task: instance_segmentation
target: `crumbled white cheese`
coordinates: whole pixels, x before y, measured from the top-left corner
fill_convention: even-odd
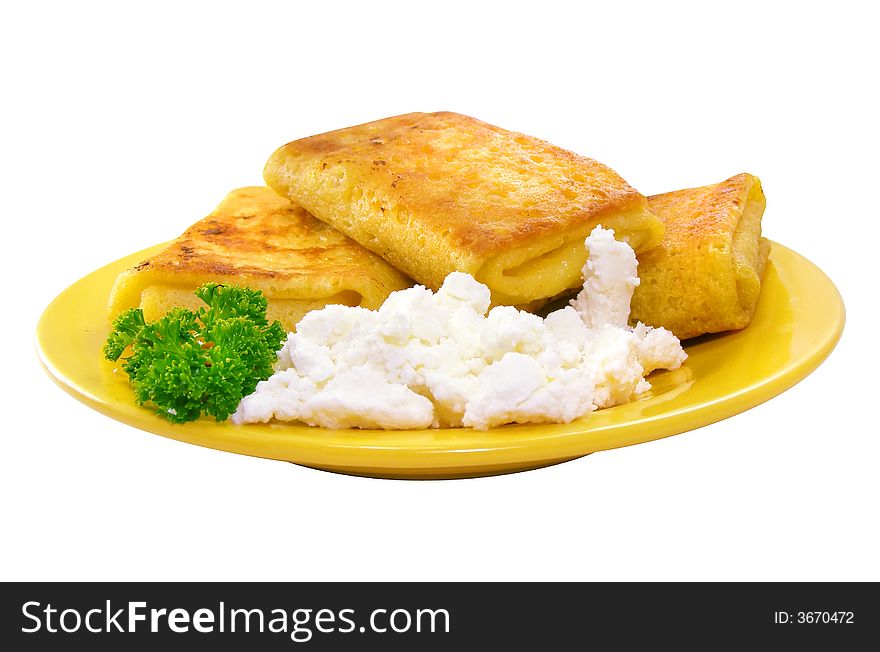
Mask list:
[[[243,399],[231,420],[238,423],[294,420],[329,428],[356,427],[394,429],[458,426],[486,429],[507,423],[569,422],[592,411],[629,401],[651,387],[643,377],[656,368],[678,368],[686,357],[677,338],[664,328],[628,327],[629,303],[638,281],[636,257],[629,246],[614,239],[612,231],[597,227],[585,241],[590,256],[583,269],[584,288],[570,306],[552,313],[544,318],[503,305],[489,310],[490,290],[465,273],[451,273],[436,294],[421,286],[392,293],[377,311],[335,304],[306,314],[279,352],[276,373]]]
[[[640,281],[637,275],[637,260],[631,247],[626,243],[616,241],[613,236],[613,230],[595,229],[585,242],[588,248],[588,259],[583,269],[584,286],[577,297],[571,303],[580,312],[585,323],[591,328],[607,325],[623,328],[627,326],[632,296]]]

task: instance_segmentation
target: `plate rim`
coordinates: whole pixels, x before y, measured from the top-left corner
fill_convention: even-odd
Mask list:
[[[425,476],[433,469],[452,467],[479,475],[509,472],[508,466],[544,466],[600,451],[643,443],[690,431],[728,418],[756,406],[789,389],[813,372],[831,353],[839,341],[845,325],[845,307],[839,291],[825,273],[806,258],[781,244],[771,241],[770,262],[782,256],[818,275],[829,287],[835,308],[823,336],[801,359],[789,361],[774,373],[712,401],[686,405],[648,417],[641,417],[620,423],[588,425],[593,415],[588,415],[569,424],[512,424],[481,433],[476,439],[487,437],[499,439],[498,433],[519,430],[550,431],[547,437],[529,438],[514,447],[508,439],[504,448],[492,447],[492,442],[483,442],[482,446],[450,449],[450,442],[438,440],[438,435],[464,433],[471,438],[480,431],[468,429],[374,431],[355,429],[330,431],[305,425],[276,423],[239,425],[202,420],[185,424],[171,424],[160,419],[151,410],[131,404],[136,416],[87,391],[55,364],[42,339],[54,310],[75,290],[89,280],[118,269],[166,243],[155,245],[102,266],[68,286],[47,305],[38,322],[33,342],[41,365],[56,384],[79,401],[114,420],[150,433],[209,448],[271,459],[277,459],[328,470],[382,477]],[[639,432],[639,436],[617,437],[615,442],[601,442],[605,435],[619,431],[623,425]],[[430,445],[413,443],[413,438],[428,433],[433,437]],[[337,440],[352,432],[359,443],[347,446]],[[239,436],[216,437],[218,428],[235,430]],[[275,445],[254,446],[255,439],[272,438]],[[331,445],[316,445],[316,440],[326,439],[329,431],[335,439]],[[295,450],[284,453],[282,445],[289,442],[294,433]],[[402,447],[389,434],[411,440]],[[363,446],[363,438],[373,436],[376,440],[372,446]],[[594,446],[585,446],[583,439],[588,436],[594,439]],[[360,463],[352,463],[352,453],[360,455]],[[624,408],[631,403],[606,409],[601,412]],[[311,442],[302,441],[304,432],[308,432]],[[678,422],[686,417],[689,421],[684,427]],[[266,436],[267,429],[279,431]],[[203,435],[205,428],[214,436]],[[546,455],[535,456],[542,449]],[[709,337],[726,337],[729,333]]]

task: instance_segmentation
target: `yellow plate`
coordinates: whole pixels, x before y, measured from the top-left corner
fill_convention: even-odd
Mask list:
[[[404,478],[447,478],[480,476],[536,468],[580,457],[593,452],[645,442],[708,425],[750,408],[788,389],[815,369],[830,354],[844,327],[844,305],[834,285],[820,270],[797,253],[774,243],[759,304],[751,325],[743,331],[699,338],[685,344],[689,359],[681,370],[653,374],[653,391],[642,400],[600,411],[569,424],[507,426],[484,432],[462,429],[393,431],[345,430],[336,431],[289,424],[256,424],[239,426],[207,418],[185,424],[171,424],[135,404],[125,374],[103,359],[101,349],[109,330],[104,309],[110,289],[119,272],[140,262],[163,245],[136,253],[91,273],[61,293],[45,310],[37,328],[37,347],[41,361],[54,380],[77,399],[119,421],[156,434],[203,446],[350,474]]]

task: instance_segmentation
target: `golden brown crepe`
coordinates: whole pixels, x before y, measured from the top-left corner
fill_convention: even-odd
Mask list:
[[[442,112],[406,114],[302,139],[283,146],[272,155],[264,170],[265,183],[382,257],[420,283],[436,290],[451,271],[465,271],[492,289],[493,302],[536,307],[551,298],[581,284],[580,272],[586,258],[584,239],[597,223],[612,229],[639,253],[657,244],[662,236],[662,223],[648,211],[646,199],[608,167],[535,138],[496,127],[464,115]]]
[[[111,292],[109,311],[111,318],[129,307],[142,307],[147,321],[157,319],[173,306],[198,307],[202,303],[191,293],[201,285],[211,281],[260,289],[268,299],[267,318],[281,322],[290,331],[306,312],[333,303],[378,308],[390,292],[412,286],[411,281],[379,257],[266,187],[246,187],[232,191],[211,214],[191,227],[164,250],[121,274]]]
[[[653,326],[664,326],[681,339],[704,334],[744,328],[750,322],[761,288],[761,279],[770,247],[769,242],[761,237],[761,221],[765,206],[765,198],[758,178],[748,174],[740,174],[717,184],[649,197],[650,210],[665,222],[666,230],[662,244],[638,257],[638,272],[641,282],[633,295],[631,318]]]

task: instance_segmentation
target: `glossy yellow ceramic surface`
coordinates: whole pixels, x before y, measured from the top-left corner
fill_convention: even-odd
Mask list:
[[[818,268],[791,250],[774,243],[758,308],[751,325],[742,331],[694,339],[685,343],[689,358],[681,370],[652,374],[653,390],[642,400],[600,411],[569,424],[507,426],[483,432],[466,429],[396,431],[330,430],[290,424],[232,425],[207,418],[182,425],[171,424],[135,404],[125,374],[103,359],[100,351],[109,330],[105,309],[109,291],[118,273],[143,259],[158,248],[139,252],[96,271],[70,286],[49,305],[38,324],[37,347],[40,359],[52,378],[74,397],[110,417],[146,431],[193,444],[351,474],[405,478],[448,478],[490,475],[545,466],[603,450],[646,442],[700,427],[744,411],[788,389],[809,374],[827,357],[840,337],[844,323],[844,306],[835,286]]]

